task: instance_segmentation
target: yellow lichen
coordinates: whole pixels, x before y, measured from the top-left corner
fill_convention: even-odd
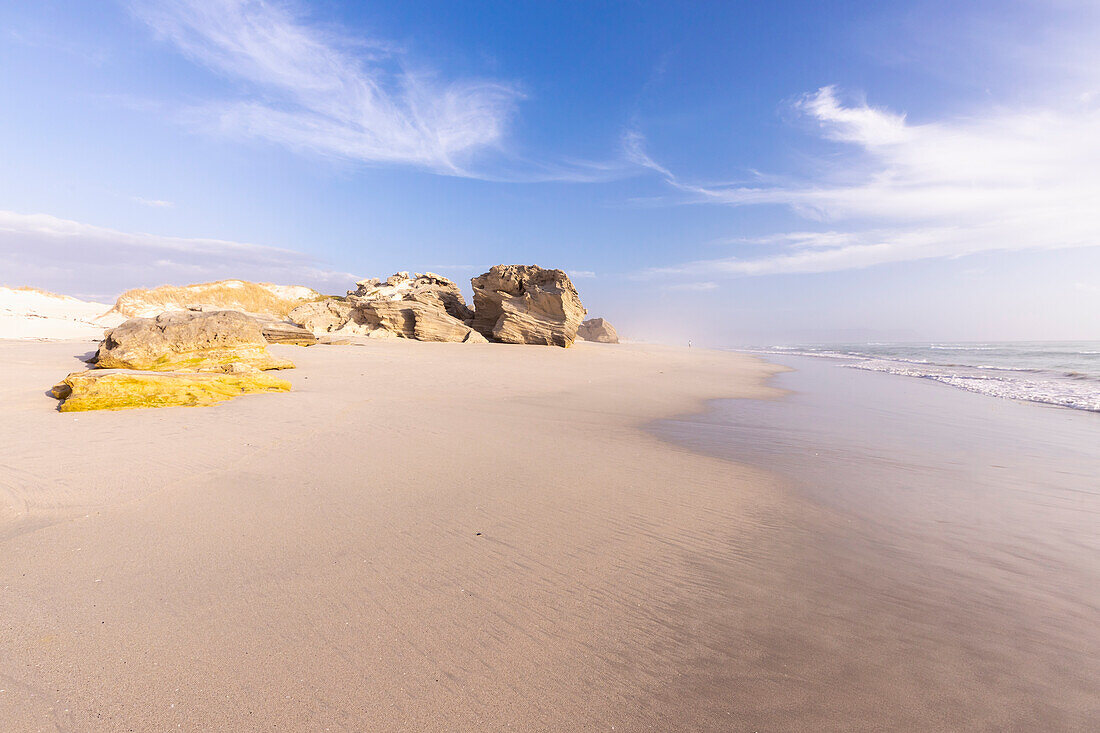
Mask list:
[[[153,359],[118,359],[109,352],[101,349],[97,364],[100,368],[113,369],[138,369],[148,371],[174,371],[221,372],[226,365],[238,363],[250,365],[262,370],[294,368],[294,364],[288,360],[276,358],[269,353],[264,346],[240,346],[221,349],[205,349],[189,352],[170,352]]]
[[[237,373],[176,373],[91,370],[73,373],[51,390],[51,394],[62,401],[58,409],[63,412],[95,410],[112,410],[177,406],[199,406],[213,404],[251,393],[290,391],[290,382],[256,371]]]

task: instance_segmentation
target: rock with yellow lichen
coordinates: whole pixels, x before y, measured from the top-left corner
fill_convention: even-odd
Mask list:
[[[292,385],[288,382],[253,368],[231,366],[223,373],[114,370],[94,370],[72,373],[50,391],[61,403],[58,409],[62,412],[209,405],[228,400],[245,394],[289,391]]]
[[[107,369],[131,369],[151,371],[220,372],[229,364],[247,365],[261,370],[293,368],[292,362],[274,357],[268,351],[261,324],[243,313],[232,311],[196,312],[174,311],[161,314],[154,318],[133,318],[107,332],[94,360],[96,367]]]
[[[58,409],[62,412],[207,405],[218,403],[244,394],[289,391],[290,383],[267,374],[262,370],[292,368],[294,364],[269,354],[261,324],[253,318],[236,311],[197,312],[179,311],[161,314],[155,318],[133,318],[107,332],[93,362],[97,368],[70,374],[50,391],[61,403]]]

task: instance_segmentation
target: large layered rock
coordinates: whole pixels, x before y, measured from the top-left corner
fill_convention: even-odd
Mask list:
[[[285,318],[268,314],[240,311],[257,322],[267,343],[302,346],[311,346],[318,342],[317,337],[309,330]],[[187,310],[192,312],[211,313],[221,311],[226,309],[200,305],[187,307]]]
[[[475,315],[472,326],[488,339],[509,343],[541,344],[568,347],[576,340],[578,328],[586,312],[574,287],[566,273],[560,270],[524,265],[497,265],[471,281],[474,291]]]
[[[442,341],[468,343],[485,342],[484,338],[467,323],[472,313],[466,305],[458,288],[452,281],[432,273],[418,274],[411,278],[407,272],[400,272],[383,281],[377,279],[363,280],[343,299],[331,299],[304,304],[291,311],[288,318],[311,332],[325,343],[341,343],[350,341],[353,337],[390,338],[398,337],[426,341]]]
[[[258,319],[264,339],[269,343],[299,346],[305,347],[315,345],[318,341],[317,337],[309,330],[301,326],[288,321],[262,319]]]
[[[196,312],[175,311],[159,315],[155,319],[143,318],[131,319],[107,332],[94,360],[98,368],[113,368],[160,371],[218,372],[233,364],[250,366],[261,370],[293,368],[293,363],[270,355],[260,324],[254,319],[237,311]]]
[[[348,292],[348,296],[364,300],[417,301],[444,309],[449,315],[462,321],[472,319],[473,313],[466,304],[460,289],[453,281],[434,273],[418,273],[410,277],[409,272],[400,272],[391,276],[384,282],[377,278],[359,281],[356,290]]]
[[[352,322],[356,311],[355,307],[341,299],[330,298],[325,300],[303,304],[293,309],[287,316],[290,321],[308,330],[318,337],[323,335],[344,329]],[[353,326],[347,331],[351,333],[359,331]]]
[[[427,341],[443,342],[484,343],[486,339],[461,320],[453,317],[440,307],[413,300],[367,300],[358,303],[358,312],[372,333],[381,332],[399,337]]]
[[[619,339],[616,331],[612,325],[602,318],[593,318],[582,322],[578,330],[578,336],[582,339],[586,341],[615,344],[619,343]]]
[[[289,391],[291,386],[288,382],[255,369],[229,367],[229,371],[222,373],[201,373],[157,372],[122,370],[93,370],[70,374],[50,391],[61,403],[58,408],[60,412],[209,405],[252,393]]]

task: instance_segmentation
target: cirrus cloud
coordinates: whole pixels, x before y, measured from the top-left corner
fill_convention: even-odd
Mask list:
[[[845,103],[831,85],[799,99],[794,106],[825,139],[842,144],[844,153],[815,178],[768,185],[706,186],[686,182],[651,159],[640,136],[632,133],[626,141],[632,160],[661,174],[683,197],[680,202],[734,206],[783,205],[814,226],[739,241],[744,244],[763,245],[771,251],[746,257],[723,257],[650,270],[655,273],[756,275],[832,271],[914,260],[964,256],[984,252],[1100,246],[1100,105],[1090,98],[1076,97],[1060,107],[1021,109],[996,108],[980,115],[913,124],[906,116],[861,102]]]
[[[192,110],[186,117],[202,129],[267,140],[287,147],[369,163],[407,164],[450,175],[469,175],[464,165],[476,152],[499,144],[522,92],[514,85],[503,81],[475,79],[440,80],[433,74],[412,71],[402,51],[376,38],[343,37],[312,22],[291,4],[251,0],[134,0],[133,7],[138,17],[190,58],[247,88],[246,98],[212,103]]]

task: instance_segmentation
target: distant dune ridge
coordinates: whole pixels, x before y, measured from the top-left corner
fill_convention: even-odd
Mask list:
[[[283,318],[293,309],[305,302],[321,299],[323,294],[309,287],[292,285],[286,286],[232,279],[184,286],[162,286],[150,289],[140,288],[131,289],[119,296],[112,311],[127,317],[153,317],[164,312],[174,310],[205,309],[239,310],[245,312]]]
[[[124,315],[112,312],[111,305],[91,302],[30,287],[0,287],[0,338],[15,339],[101,339],[105,329],[118,325],[126,319]]]
[[[112,328],[133,317],[154,317],[164,312],[192,310],[233,310],[280,321],[296,306],[324,298],[318,291],[305,286],[258,283],[235,279],[181,286],[166,286],[130,289],[119,296],[114,305],[87,301],[30,287],[0,287],[0,338],[17,339],[102,339],[105,329]]]

